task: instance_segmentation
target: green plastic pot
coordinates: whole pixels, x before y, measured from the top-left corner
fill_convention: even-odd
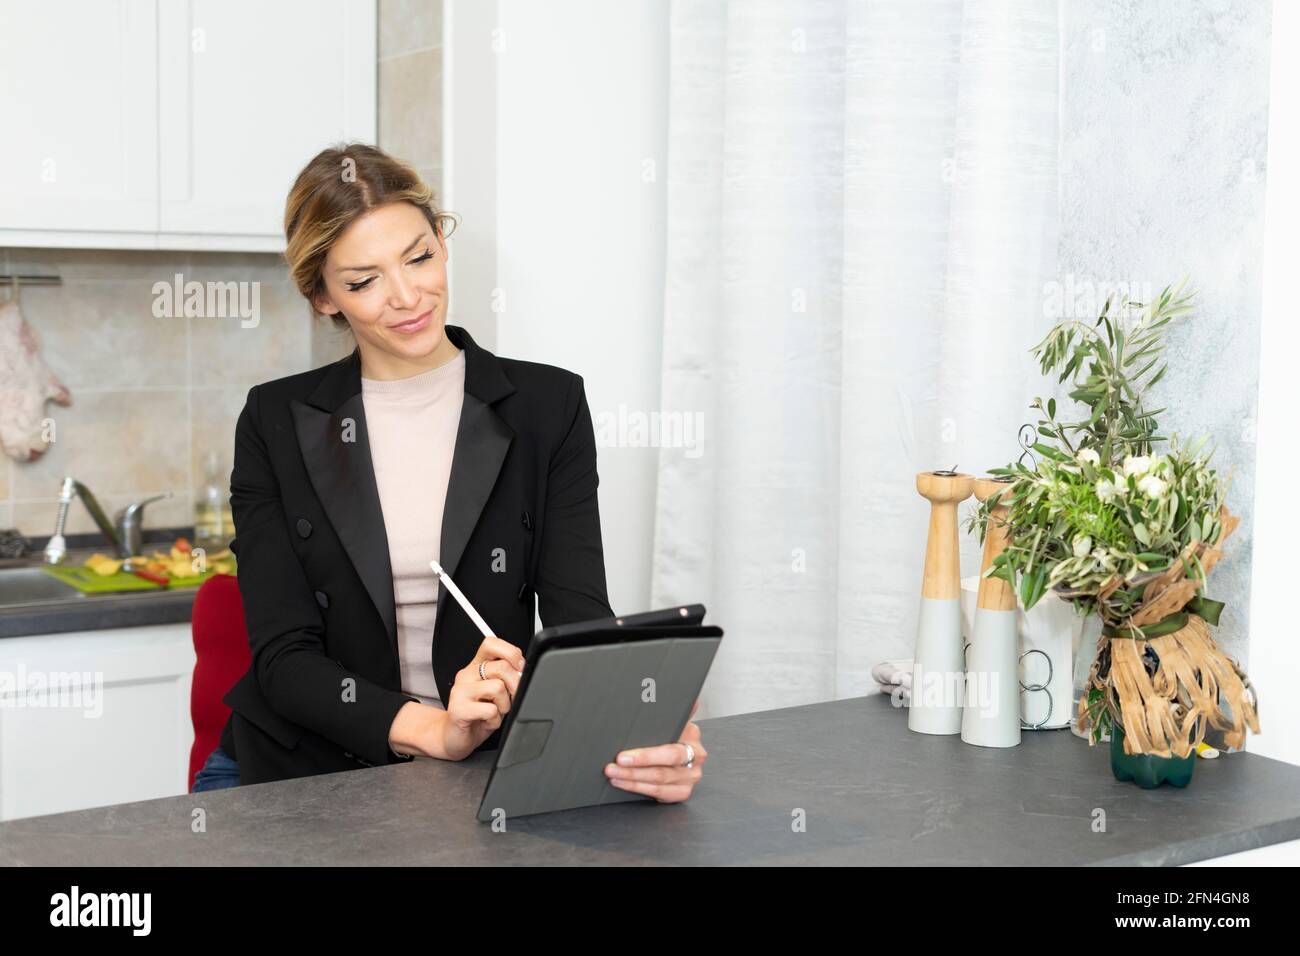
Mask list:
[[[1165,783],[1181,788],[1186,787],[1191,780],[1196,758],[1194,749],[1187,757],[1164,757],[1149,755],[1131,755],[1124,752],[1124,734],[1122,728],[1112,720],[1110,747],[1111,770],[1117,780],[1123,782],[1131,781],[1145,789],[1154,789]]]

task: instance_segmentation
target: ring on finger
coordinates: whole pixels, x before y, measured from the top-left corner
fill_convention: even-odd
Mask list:
[[[486,661],[481,661],[478,667],[478,671],[480,680],[487,680],[486,671],[485,672]]]
[[[693,768],[695,757],[695,753],[694,748],[690,744],[683,741],[678,741],[684,746],[686,750],[685,760],[681,766],[689,769]]]

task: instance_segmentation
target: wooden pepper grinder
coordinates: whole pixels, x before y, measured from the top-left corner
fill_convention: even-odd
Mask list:
[[[931,505],[908,722],[911,731],[930,734],[955,734],[960,732],[965,669],[960,608],[960,568],[957,511],[957,504],[972,495],[974,477],[949,470],[918,473],[916,480],[917,490]]]
[[[965,683],[965,695],[960,737],[967,743],[990,747],[1011,747],[1020,744],[1021,728],[1017,599],[1009,583],[1000,578],[989,578],[984,575],[1007,546],[1006,506],[996,499],[1008,489],[1008,482],[986,477],[974,480],[974,495],[982,502],[995,498],[988,522]]]

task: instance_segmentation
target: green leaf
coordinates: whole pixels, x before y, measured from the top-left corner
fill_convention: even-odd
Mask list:
[[[1069,457],[1055,448],[1048,446],[1040,442],[1035,442],[1031,447],[1040,454],[1055,461],[1070,461]]]
[[[1098,340],[1096,343],[1096,349],[1106,366],[1114,365],[1111,353],[1106,344]],[[1113,346],[1113,338],[1111,338],[1111,343]],[[1108,334],[1109,332],[1109,322],[1108,324]]]
[[[1033,601],[1035,604],[1040,600],[1046,589],[1047,577],[1044,569],[1040,568],[1036,576],[1036,585],[1033,597]]]
[[[1133,380],[1140,380],[1159,360],[1159,356],[1156,356],[1149,361],[1142,369],[1131,375]],[[1126,359],[1126,366],[1128,363]]]
[[[1045,590],[1046,574],[1044,569],[1040,567],[1022,578],[1020,586],[1020,598],[1026,610],[1032,608]]]

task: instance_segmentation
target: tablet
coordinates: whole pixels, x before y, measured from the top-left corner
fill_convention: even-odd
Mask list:
[[[529,656],[540,653],[540,647],[561,643],[574,636],[615,626],[622,627],[696,625],[702,624],[706,612],[703,605],[695,604],[649,611],[636,614],[596,619],[543,629],[535,635],[529,649]]]
[[[702,624],[704,607],[693,605],[543,629],[536,634],[528,651],[525,671],[504,726],[501,744],[477,814],[480,822],[611,803],[653,800],[649,797],[611,786],[603,769],[622,750],[676,741],[684,730],[722,638],[722,629]]]

